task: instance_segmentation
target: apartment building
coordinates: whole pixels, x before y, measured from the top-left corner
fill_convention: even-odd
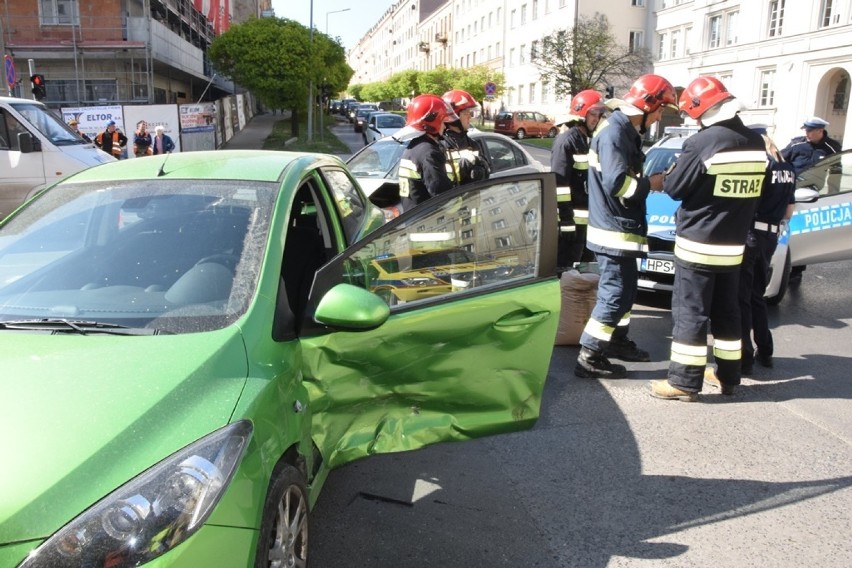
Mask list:
[[[427,70],[440,66],[464,68],[482,64],[504,74],[506,89],[500,98],[485,103],[486,109],[532,107],[553,114],[559,113],[567,102],[556,98],[550,85],[532,62],[541,39],[558,29],[570,28],[578,18],[602,13],[608,16],[614,35],[624,46],[649,48],[654,55],[653,71],[668,78],[677,87],[683,87],[698,75],[717,75],[748,108],[742,113],[746,122],[768,124],[779,145],[801,134],[800,127],[805,116],[818,115],[830,121],[829,134],[839,140],[850,139],[852,123],[845,119],[849,105],[852,61],[852,0],[444,0],[427,4],[419,0],[403,0],[395,4],[350,53],[349,63],[355,70],[354,83],[376,82],[405,69]],[[376,58],[375,38],[385,38],[398,12],[407,14],[406,28],[398,58]],[[614,86],[617,94],[625,91],[630,81]],[[385,41],[377,49],[391,49]]]
[[[828,129],[830,136],[841,141],[852,140],[852,121],[847,121],[852,67],[852,1],[842,0],[657,0],[657,24],[655,45],[656,71],[677,85],[684,85],[700,74],[717,76],[748,107],[741,115],[748,122],[769,125],[776,142],[783,147],[792,137],[802,135],[800,128],[805,117],[815,115],[830,122]]]
[[[234,92],[234,84],[214,74],[205,54],[214,37],[227,30],[234,12],[241,18],[259,14],[262,7],[268,8],[269,0],[3,0],[0,15],[0,50],[12,57],[19,82],[9,89],[10,94],[26,98],[31,97],[29,78],[31,60],[33,71],[45,76],[47,91],[45,102],[51,106],[77,106],[98,104],[195,103],[204,94],[204,100],[214,100]]]

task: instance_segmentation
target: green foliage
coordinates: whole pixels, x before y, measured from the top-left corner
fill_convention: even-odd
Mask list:
[[[229,30],[215,39],[211,45],[208,53],[218,72],[254,93],[266,105],[273,108],[284,108],[298,111],[306,109],[309,84],[319,85],[329,84],[334,92],[343,91],[354,73],[346,62],[344,49],[339,43],[316,31],[312,35],[308,28],[292,20],[277,18],[252,18],[243,23],[232,25]]]
[[[652,61],[649,53],[643,49],[631,50],[626,46],[620,45],[613,34],[606,16],[597,12],[593,17],[581,16],[573,28],[559,29],[541,39],[533,61],[541,73],[541,78],[551,83],[557,96],[568,98],[582,90],[589,88],[604,91],[607,86],[625,87],[631,84],[636,78],[650,69]]]
[[[472,68],[458,69],[437,68],[429,71],[406,70],[393,75],[386,81],[360,85],[351,85],[348,89],[349,93],[360,100],[381,101],[410,98],[419,94],[430,93],[441,95],[451,89],[461,89],[468,92],[480,102],[485,96],[484,85],[490,81],[496,83],[498,95],[504,88],[504,75],[483,66],[477,66]]]

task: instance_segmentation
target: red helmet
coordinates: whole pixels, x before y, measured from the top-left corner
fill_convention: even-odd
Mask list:
[[[647,74],[638,78],[633,84],[625,96],[624,100],[646,113],[652,113],[658,109],[663,105],[670,105],[675,108],[676,102],[676,94],[675,90],[669,81],[660,76],[652,74]]]
[[[409,103],[407,110],[407,116],[406,125],[431,134],[441,134],[443,127],[443,123],[459,119],[457,115],[442,98],[432,94],[424,94],[416,97]]]
[[[705,113],[710,108],[723,101],[734,97],[719,80],[714,77],[705,76],[694,79],[683,91],[680,97],[679,104],[680,110],[692,118],[697,119]]]
[[[466,91],[457,89],[453,89],[443,94],[442,98],[451,108],[457,114],[464,110],[472,108],[476,108],[479,106],[476,100]]]
[[[603,96],[598,92],[592,89],[588,89],[580,92],[571,99],[570,106],[570,115],[578,117],[584,120],[589,110],[596,109],[603,111],[605,108],[603,104]]]

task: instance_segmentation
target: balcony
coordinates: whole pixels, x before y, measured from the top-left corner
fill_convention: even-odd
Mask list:
[[[418,45],[418,50],[420,51],[428,54],[430,51],[430,47],[428,42],[419,42]]]
[[[436,33],[434,38],[436,42],[443,43],[441,44],[446,44],[448,40],[447,36],[441,32],[437,32],[439,33]]]

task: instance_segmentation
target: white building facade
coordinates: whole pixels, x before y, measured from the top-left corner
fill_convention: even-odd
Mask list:
[[[486,102],[486,110],[533,108],[554,116],[562,111],[567,101],[557,100],[550,85],[532,61],[540,40],[554,31],[572,27],[578,18],[603,13],[609,18],[614,37],[624,46],[649,48],[654,55],[654,72],[667,78],[680,89],[699,75],[717,75],[748,109],[742,113],[746,122],[769,124],[771,134],[782,147],[791,138],[802,134],[800,128],[804,118],[815,114],[830,122],[829,135],[839,140],[852,140],[852,121],[846,121],[852,69],[852,0],[400,0],[350,52],[349,62],[355,71],[353,83],[377,82],[405,69],[426,70],[441,66],[463,68],[484,65],[504,74],[506,87],[500,98]],[[615,85],[617,95],[624,92],[631,82],[628,77],[624,85]]]

